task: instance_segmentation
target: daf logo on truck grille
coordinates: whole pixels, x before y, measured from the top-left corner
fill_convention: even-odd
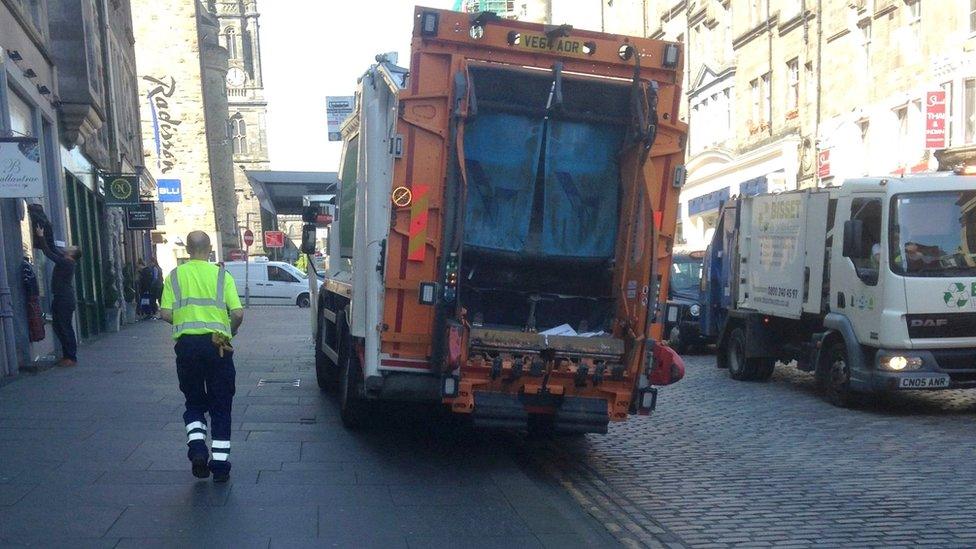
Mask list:
[[[948,326],[949,322],[947,318],[941,318],[937,319],[917,319],[911,320],[910,324],[912,328],[919,327],[941,327]]]

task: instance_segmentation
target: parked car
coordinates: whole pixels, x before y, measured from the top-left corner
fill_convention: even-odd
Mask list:
[[[703,301],[701,284],[704,250],[684,253],[674,253],[666,313],[665,333],[668,337],[669,345],[680,354],[684,354],[692,347],[704,346],[713,342],[701,335],[700,322]]]
[[[310,297],[307,275],[289,263],[274,261],[250,261],[246,276],[245,271],[246,262],[241,261],[225,262],[225,267],[234,279],[241,299],[245,298],[245,289],[249,286],[250,304],[257,305],[296,305],[302,308],[310,306]]]

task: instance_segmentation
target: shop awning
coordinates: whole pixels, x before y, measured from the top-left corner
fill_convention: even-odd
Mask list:
[[[740,183],[739,190],[739,196],[753,196],[765,193],[768,189],[768,183],[767,176],[763,175]]]
[[[334,194],[338,186],[338,177],[337,172],[263,171],[247,171],[246,174],[254,192],[260,202],[262,209],[277,215],[300,215],[303,207],[303,197],[307,195],[321,195]]]
[[[688,216],[697,215],[714,210],[718,210],[722,203],[728,201],[730,194],[730,187],[726,187],[715,191],[689,200],[688,205]]]

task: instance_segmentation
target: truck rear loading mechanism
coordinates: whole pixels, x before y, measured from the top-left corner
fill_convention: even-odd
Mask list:
[[[684,177],[683,161],[687,127],[678,118],[683,48],[675,43],[503,20],[486,13],[474,15],[417,7],[409,70],[398,67],[390,56],[381,56],[360,80],[355,114],[343,125],[344,146],[339,191],[328,244],[330,264],[317,299],[316,364],[320,386],[339,388],[343,421],[353,426],[362,420],[370,400],[438,400],[481,425],[519,429],[538,421],[562,432],[606,432],[608,423],[654,407],[657,386],[678,381],[684,371],[679,357],[661,341],[661,315],[667,291],[678,196]]]

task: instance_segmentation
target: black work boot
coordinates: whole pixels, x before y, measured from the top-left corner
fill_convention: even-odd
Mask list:
[[[191,460],[192,468],[192,472],[195,477],[203,479],[210,477],[210,470],[208,466],[208,460],[206,456],[198,456],[200,457],[195,457]]]

